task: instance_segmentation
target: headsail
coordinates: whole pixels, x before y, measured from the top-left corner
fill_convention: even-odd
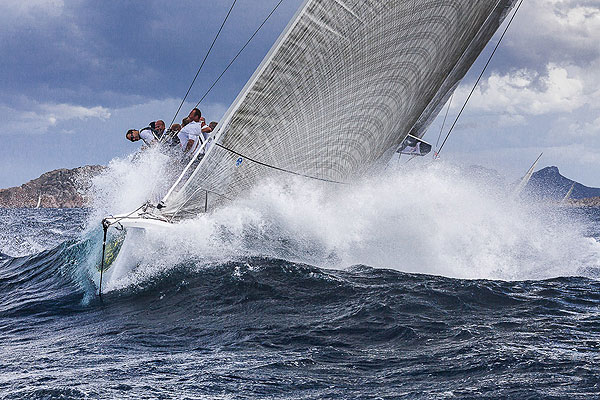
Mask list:
[[[501,23],[515,0],[458,0],[450,1],[428,0],[306,0],[224,117],[210,149],[198,166],[175,186],[163,200],[162,215],[178,218],[204,211],[207,192],[213,201],[236,196],[264,177],[286,171],[322,180],[347,182],[366,174],[381,162],[387,161],[409,133],[420,138],[425,129]]]

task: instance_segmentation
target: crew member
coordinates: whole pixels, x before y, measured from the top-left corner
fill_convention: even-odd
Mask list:
[[[126,138],[132,142],[135,142],[139,140],[143,140],[145,144],[149,146],[157,142],[157,139],[153,131],[149,126],[140,130],[132,129],[128,130],[126,134]]]
[[[155,123],[155,127],[154,131],[158,139],[161,139],[163,135],[165,132],[165,128],[166,128],[165,124],[163,120],[157,120]]]
[[[190,113],[188,117],[190,120],[189,124],[185,125],[178,134],[179,141],[182,149],[185,154],[192,154],[205,139],[202,130],[204,126],[207,126],[204,119],[201,114],[200,109],[194,108]]]

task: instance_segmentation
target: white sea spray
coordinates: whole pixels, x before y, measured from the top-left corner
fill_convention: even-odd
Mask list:
[[[592,238],[586,237],[584,221],[555,206],[514,199],[510,187],[466,177],[464,170],[442,162],[391,171],[351,185],[332,185],[301,178],[268,180],[226,206],[163,229],[150,229],[123,249],[108,288],[124,287],[157,276],[182,263],[204,266],[249,257],[273,257],[329,268],[342,269],[357,264],[403,271],[472,279],[497,279],[508,280],[539,279],[582,274],[583,268],[600,266],[600,245]],[[100,205],[90,218],[97,224],[102,214],[132,211],[149,198],[168,189],[167,181],[152,185],[157,171],[169,165],[167,157],[158,153],[136,160],[115,160],[95,184],[100,193],[95,203]]]

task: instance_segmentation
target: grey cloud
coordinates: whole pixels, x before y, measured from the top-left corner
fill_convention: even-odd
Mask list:
[[[100,118],[60,120],[31,145],[31,137],[20,131],[6,138],[7,144],[0,149],[0,161],[10,160],[18,175],[15,185],[51,168],[106,161],[112,157],[130,152],[132,148],[122,137],[128,127],[141,126],[156,118],[170,119],[199,65],[231,2],[227,0],[212,2],[192,0],[166,1],[84,1],[68,0],[60,8],[45,13],[33,10],[4,27],[0,34],[0,50],[3,55],[0,108],[10,109],[13,116],[29,111],[33,104],[65,104],[87,108],[105,107],[112,115],[107,121]],[[570,7],[581,6],[598,9],[598,1],[527,0],[489,69],[501,75],[525,69],[538,72],[540,78],[546,75],[548,63],[578,65],[577,76],[586,76],[586,84],[593,90],[597,89],[597,61],[600,57],[597,35],[573,25],[564,30],[558,24]],[[496,106],[497,116],[482,115],[483,110],[469,107],[444,151],[471,155],[482,158],[498,149],[498,158],[506,157],[505,167],[522,164],[527,168],[538,149],[545,146],[559,146],[574,119],[581,122],[577,129],[584,129],[594,123],[598,112],[586,107],[574,110],[563,122],[557,115],[528,116],[522,124],[506,125],[512,116]],[[208,118],[215,119],[234,98],[293,14],[302,0],[287,0],[211,95],[205,108]],[[198,99],[208,85],[220,72],[274,5],[276,0],[239,1],[189,99]],[[581,135],[569,139],[590,153],[600,147],[595,138]],[[473,82],[490,52],[489,47],[465,81]],[[543,92],[544,80],[534,79],[529,86],[535,91]],[[437,137],[440,124],[436,122],[429,135]],[[22,161],[22,148],[29,148],[29,160]],[[55,0],[19,2],[47,4]],[[77,140],[63,133],[75,132]],[[22,129],[32,128],[26,122]],[[219,103],[213,110],[211,103]]]
[[[550,61],[561,64],[572,63],[580,65],[590,63],[600,57],[600,45],[598,41],[597,33],[600,26],[600,3],[591,1],[575,1],[536,0],[524,2],[523,8],[510,33],[507,45],[514,60],[524,61],[533,66]]]
[[[150,98],[183,96],[229,6],[229,2],[200,2],[189,0],[166,2],[156,0],[141,2],[127,2],[109,0],[100,2],[67,1],[58,15],[48,15],[44,18],[25,19],[0,33],[0,52],[5,55],[2,74],[7,78],[0,81],[0,90],[7,95],[25,94],[31,97],[38,96],[40,101],[55,100],[54,96],[63,94],[66,102],[69,93],[88,93],[90,106],[98,96],[110,101],[103,93],[108,92],[146,96]],[[275,3],[271,1],[238,2],[191,96],[199,97],[250,35]],[[220,101],[235,95],[220,96],[224,92],[237,92],[258,64],[295,10],[300,1],[294,0],[286,3],[259,35],[211,96],[213,100]],[[49,89],[39,91],[40,86]]]

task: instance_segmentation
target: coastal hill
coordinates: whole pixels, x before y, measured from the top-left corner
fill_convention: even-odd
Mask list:
[[[577,200],[599,198],[594,201],[600,201],[600,188],[588,187],[565,177],[560,174],[559,169],[555,166],[550,166],[542,169],[534,173],[524,190],[524,194],[538,200],[551,201],[561,201],[575,182],[574,187],[570,197],[573,203]]]
[[[14,187],[5,189],[0,189],[0,207],[5,208],[35,208],[40,198],[40,207],[49,208],[67,208],[82,207],[86,205],[87,201],[83,194],[89,186],[92,177],[101,172],[105,167],[98,165],[90,165],[71,169],[58,169],[43,174],[38,178],[32,180],[18,187]]]

